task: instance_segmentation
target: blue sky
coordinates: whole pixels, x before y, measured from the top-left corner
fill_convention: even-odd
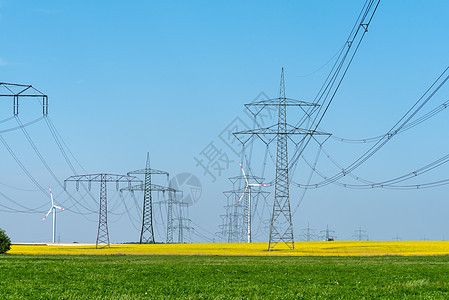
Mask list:
[[[204,186],[201,199],[189,208],[189,216],[203,235],[217,231],[225,200],[222,191],[232,189],[227,177],[239,175],[238,156],[229,152],[232,163],[214,182],[196,165],[194,160],[211,141],[220,145],[219,134],[237,117],[245,119],[244,106],[262,92],[274,98],[278,92],[281,67],[285,67],[287,97],[311,101],[331,68],[327,63],[343,45],[363,5],[363,1],[225,1],[135,1],[131,4],[118,1],[101,2],[81,1],[0,1],[0,37],[4,44],[0,52],[0,81],[31,84],[49,96],[51,119],[78,160],[89,173],[123,173],[144,167],[146,152],[151,152],[152,167],[169,171],[173,176],[183,172],[195,174]],[[364,138],[385,133],[407,110],[446,67],[448,42],[447,19],[449,5],[446,1],[395,3],[384,1],[380,5],[351,67],[322,125],[325,130],[341,137]],[[388,240],[397,234],[404,239],[441,239],[449,236],[445,213],[449,207],[447,203],[447,187],[416,191],[368,190],[351,190],[332,185],[308,192],[294,216],[295,236],[308,223],[319,231],[329,224],[340,239],[350,239],[360,224],[373,239]],[[354,173],[377,182],[402,175],[447,154],[446,119],[444,111],[432,119],[398,136]],[[16,188],[36,190],[2,145],[0,149],[2,166],[0,191],[28,207],[42,206],[48,201],[41,193],[20,191]],[[51,223],[41,224],[42,214],[0,212],[0,227],[5,228],[14,241],[45,241],[50,239]],[[63,193],[39,160],[21,131],[17,130],[3,135],[18,156],[43,187],[54,185],[55,194]],[[94,214],[83,216],[69,211],[58,219],[61,241],[93,242],[96,234],[96,218]],[[27,128],[52,170],[62,181],[71,174],[44,121]],[[115,216],[111,215],[111,239],[115,242],[137,239],[138,234],[118,201]],[[342,165],[351,164],[368,146],[329,142],[325,149]],[[20,119],[25,123],[39,117],[40,110],[24,101],[21,105]],[[447,179],[447,166],[442,166],[424,177],[414,179],[416,183]],[[11,116],[12,100],[0,99],[0,120]],[[448,90],[443,88],[426,107],[427,111],[447,100]],[[323,172],[334,175],[338,170],[323,157],[318,164]],[[298,182],[310,172],[303,162],[296,173]],[[292,189],[292,206],[297,207],[300,191]],[[2,130],[16,126],[13,120],[0,125]],[[269,181],[275,176],[269,166],[265,176]],[[261,160],[258,155],[251,163],[256,169]],[[15,208],[14,204],[0,198],[0,203]],[[313,158],[317,151],[312,147],[307,155]],[[262,154],[264,146],[260,143],[255,145]],[[192,241],[205,241],[194,234]],[[315,173],[312,182],[320,181]]]

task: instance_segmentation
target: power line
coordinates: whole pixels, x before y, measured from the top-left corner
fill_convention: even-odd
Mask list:
[[[324,181],[314,184],[315,188],[327,185],[336,181],[340,179],[350,173],[365,162],[378,151],[409,122],[422,108],[439,90],[447,81],[449,79],[449,75],[444,76],[449,69],[448,66],[419,99],[407,112],[381,139],[361,156],[346,168],[340,172],[330,177],[327,177]]]
[[[418,176],[430,171],[448,162],[449,162],[449,154],[448,154],[420,168],[401,176],[391,179],[379,182],[371,182],[364,180],[362,180],[368,183],[364,184],[352,184],[342,183],[335,181],[332,183],[345,188],[360,189],[385,188],[395,188],[399,189],[408,188],[419,188],[444,185],[442,183],[449,183],[449,179],[447,180],[442,180],[423,184],[419,184],[404,186],[396,185],[396,184]],[[321,184],[306,184],[292,183],[301,188],[309,189],[321,187]],[[321,172],[316,169],[316,166],[312,166],[305,157],[303,157],[304,161],[311,167],[314,172],[327,181],[327,177]]]
[[[449,107],[449,100],[443,103],[424,115],[412,122],[411,122],[403,127],[402,129],[397,132],[397,134],[399,134],[416,126],[431,118],[444,110],[448,107]],[[361,139],[350,139],[338,137],[334,135],[333,134],[331,138],[332,138],[339,141],[347,143],[367,143],[379,141],[381,139],[386,135],[384,133],[383,135],[379,135],[374,137]]]

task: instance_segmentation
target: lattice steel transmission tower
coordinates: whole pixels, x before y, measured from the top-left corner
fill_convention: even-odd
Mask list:
[[[127,191],[133,192],[136,191],[141,191],[150,190],[153,192],[157,192],[168,193],[169,197],[169,201],[159,201],[162,202],[167,202],[168,204],[167,231],[166,243],[173,243],[173,225],[172,206],[176,201],[175,194],[181,192],[177,190],[170,187],[154,184],[146,185],[146,183],[142,184],[136,185],[120,189],[120,192]],[[145,217],[145,213],[143,216]]]
[[[237,208],[235,204],[238,200],[236,193],[228,191],[223,192],[227,200],[227,204],[224,206],[225,210],[225,214],[220,216],[222,219],[222,225],[220,225],[221,230],[219,234],[223,240],[225,240],[229,243],[236,242],[239,240],[238,218],[242,215],[238,213]]]
[[[174,219],[177,223],[178,224],[174,226],[174,229],[178,229],[178,243],[184,243],[184,233],[185,231],[189,231],[193,229],[194,228],[190,226],[191,220],[188,218],[184,217],[183,212],[183,207],[187,208],[188,207],[188,203],[186,202],[182,202],[178,201],[177,204],[179,216],[178,217]]]
[[[395,238],[394,236],[392,240],[397,241],[401,241],[402,239],[398,234],[397,232]],[[444,241],[444,236],[443,239]]]
[[[275,187],[275,192],[272,216],[271,221],[268,250],[272,250],[279,242],[284,242],[290,249],[294,249],[294,240],[290,201],[289,184],[290,186],[289,171],[288,140],[293,141],[291,135],[311,135],[328,135],[330,134],[311,130],[298,128],[287,123],[287,107],[293,106],[310,108],[307,112],[303,109],[306,115],[304,119],[308,118],[319,105],[316,103],[310,103],[293,99],[286,98],[285,93],[284,68],[281,70],[280,92],[278,98],[255,102],[245,105],[255,117],[266,107],[273,106],[278,108],[278,123],[266,128],[260,128],[248,131],[234,132],[234,136],[244,144],[250,140],[253,136],[257,136],[267,145],[276,140],[277,144]],[[296,146],[302,142],[300,141]]]
[[[129,185],[136,182],[142,182],[137,177],[125,175],[121,175],[109,174],[102,173],[100,174],[94,174],[78,175],[72,176],[68,178],[64,181],[64,189],[66,189],[66,182],[76,182],[76,188],[78,191],[80,182],[88,182],[88,187],[90,191],[91,187],[91,182],[100,182],[100,198],[99,217],[99,221],[96,244],[96,248],[98,248],[98,245],[105,245],[110,246],[107,218],[107,182],[116,182],[116,189],[119,190],[120,183],[125,182]]]
[[[355,230],[355,234],[352,236],[354,237],[359,241],[368,241],[369,239],[369,237],[366,230],[362,230],[361,225],[359,225],[359,229],[357,230]]]
[[[168,192],[168,199],[164,201],[160,201],[156,203],[160,204],[158,205],[165,204],[167,205],[167,223],[166,230],[167,228],[166,239],[166,243],[174,243],[174,235],[175,227],[174,223],[175,219],[174,217],[173,210],[175,206],[180,209],[179,204],[185,202],[178,201],[176,195],[180,193],[181,193],[182,196],[182,191],[174,188],[170,185],[168,186],[164,192]]]
[[[336,237],[335,232],[334,230],[330,230],[328,224],[326,228],[327,229],[320,231],[322,233],[321,237],[326,241],[333,241]]]
[[[317,237],[316,230],[311,228],[310,227],[309,223],[308,223],[306,228],[302,229],[302,233],[301,234],[302,238],[306,241],[311,241],[316,239]]]
[[[226,212],[226,216],[223,216],[224,223],[222,226],[222,230],[227,236],[227,243],[238,242],[241,240],[241,233],[244,228],[242,223],[242,219],[243,215],[241,207],[236,206],[237,203],[243,191],[241,187],[241,181],[243,180],[243,176],[237,176],[228,178],[232,184],[233,188],[232,190],[226,191],[223,192],[227,200],[227,203],[225,207]]]
[[[249,222],[249,209],[250,211],[248,193],[242,198],[240,204],[237,206],[238,201],[245,190],[240,183],[245,180],[245,177],[241,176],[236,176],[234,177],[230,177],[229,179],[233,185],[233,189],[222,193],[227,197],[227,204],[225,207],[226,211],[226,215],[222,215],[223,220],[223,224],[221,225],[222,231],[221,235],[225,237],[226,233],[228,237],[228,242],[234,242],[247,241],[248,237],[248,232],[247,230]],[[252,187],[251,194],[254,201],[252,207],[258,202],[261,196],[265,198],[271,193],[260,188]],[[259,183],[263,182],[264,178],[247,174],[247,179]]]
[[[152,190],[151,175],[165,175],[167,178],[167,184],[169,181],[169,173],[164,171],[159,170],[150,168],[150,161],[149,152],[147,154],[146,168],[133,171],[127,173],[129,176],[134,175],[144,175],[145,177],[144,183],[141,187],[141,189],[134,189],[144,192],[143,208],[142,213],[142,224],[140,237],[139,244],[155,243],[154,233],[153,228],[153,213]]]

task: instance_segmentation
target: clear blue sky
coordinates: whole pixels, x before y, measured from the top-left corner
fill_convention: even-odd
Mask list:
[[[214,182],[197,167],[194,160],[211,141],[220,145],[219,135],[235,117],[245,118],[243,105],[251,101],[262,91],[274,98],[278,92],[281,67],[285,67],[287,97],[305,100],[312,100],[330,69],[328,62],[345,42],[364,1],[135,1],[128,3],[121,1],[2,1],[0,5],[0,18],[2,47],[0,51],[0,81],[31,84],[49,96],[51,119],[78,160],[89,173],[123,173],[144,167],[147,150],[151,153],[152,167],[169,171],[172,175],[187,172],[197,175],[203,186],[202,198],[189,208],[190,217],[201,234],[218,231],[225,198],[221,192],[232,188],[226,177],[239,175],[238,156],[229,152],[233,164]],[[382,1],[357,55],[322,125],[323,129],[340,137],[365,138],[385,133],[408,109],[447,66],[449,4],[445,1],[413,1],[409,3]],[[373,190],[351,190],[332,185],[309,191],[294,216],[296,240],[306,223],[321,231],[328,223],[340,240],[352,239],[353,231],[361,225],[375,240],[389,240],[397,234],[403,239],[412,240],[449,238],[447,213],[449,209],[447,186],[426,190],[400,191],[379,189]],[[397,137],[354,173],[373,182],[396,177],[416,169],[447,154],[447,117],[445,112]],[[21,191],[16,188],[37,190],[0,143],[0,191],[27,207],[45,206],[49,200],[42,193]],[[50,240],[51,222],[41,224],[42,213],[23,214],[0,211],[0,224],[16,242],[43,242]],[[2,135],[23,163],[44,188],[51,184],[58,196],[62,191],[43,166],[21,131],[17,130]],[[97,215],[83,216],[69,211],[58,215],[58,229],[62,242],[94,242],[97,230]],[[72,174],[51,136],[45,121],[26,128],[55,174],[63,181]],[[118,215],[111,215],[110,233],[112,242],[136,240],[138,236],[118,198],[113,198],[110,205]],[[348,165],[369,146],[329,142],[325,148],[341,165]],[[39,117],[40,108],[23,100],[19,117],[24,123]],[[418,183],[449,178],[447,165],[412,181]],[[0,121],[12,115],[12,100],[0,99]],[[427,111],[449,99],[446,87],[428,104]],[[318,164],[322,172],[331,175],[338,171],[323,155]],[[310,171],[304,163],[298,166],[296,182],[301,182]],[[291,207],[297,207],[300,190],[292,188]],[[15,120],[0,124],[0,131],[16,126]],[[16,205],[0,196],[0,203],[20,210]],[[265,178],[272,181],[274,174],[269,166]],[[312,148],[307,155],[312,158],[316,153]],[[256,169],[259,163],[256,158],[252,163]],[[321,181],[315,174],[311,182]],[[193,235],[193,241],[205,241]],[[60,202],[67,201],[62,193]]]

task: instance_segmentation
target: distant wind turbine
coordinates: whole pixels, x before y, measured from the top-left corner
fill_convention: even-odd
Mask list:
[[[247,230],[248,234],[248,243],[251,243],[251,187],[256,186],[268,186],[265,184],[253,184],[255,183],[250,184],[243,169],[242,164],[239,162],[242,171],[246,184],[246,186],[236,206],[237,207],[247,191],[248,191],[248,217],[247,215],[248,221],[248,226]]]
[[[51,203],[52,205],[50,209],[41,222],[43,222],[50,213],[51,212],[53,211],[53,237],[52,241],[53,245],[55,243],[56,227],[56,209],[60,209],[60,210],[64,211],[65,209],[61,207],[55,205],[54,202],[52,192],[50,186],[49,188],[51,199]]]

